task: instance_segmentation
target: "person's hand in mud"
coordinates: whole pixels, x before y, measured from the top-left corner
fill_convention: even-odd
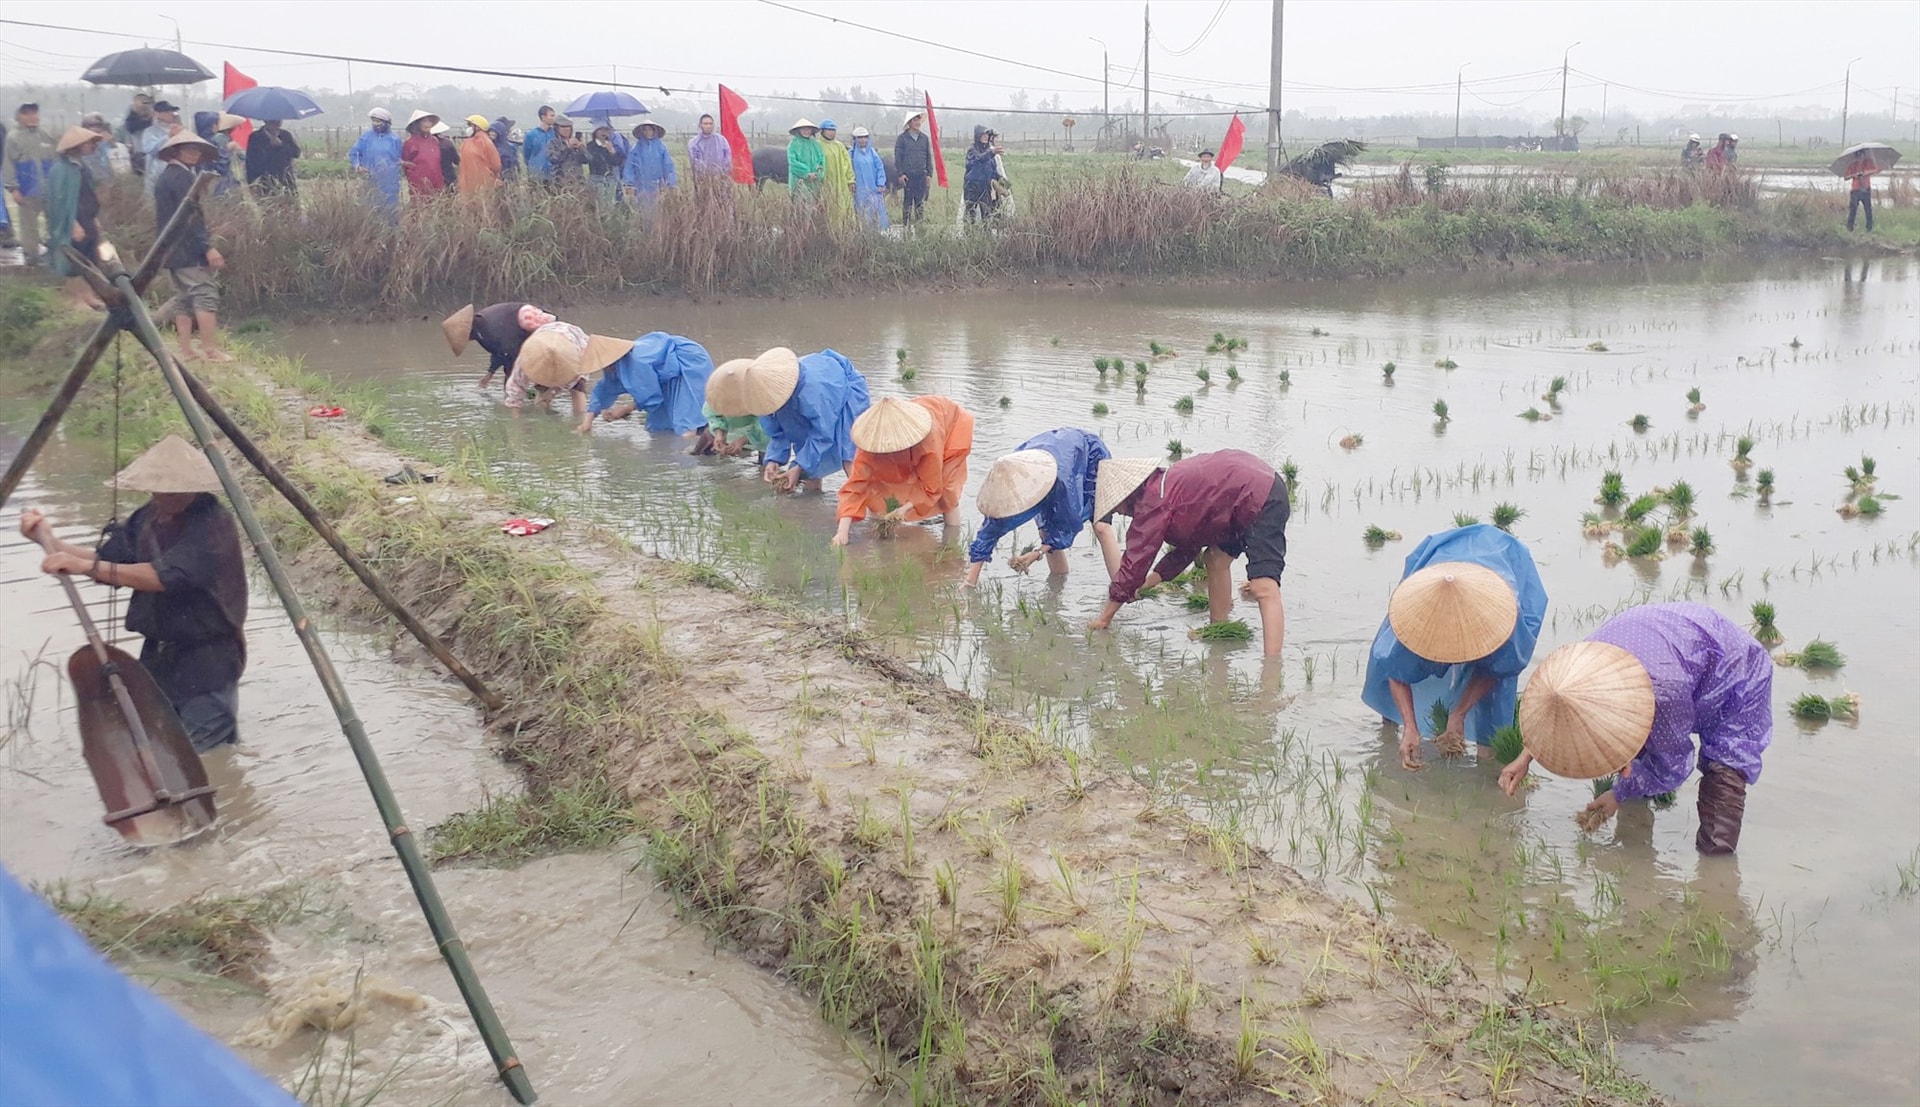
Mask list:
[[[749,442],[744,438],[738,439],[721,439],[716,442],[716,450],[721,456],[732,457],[742,456]]]
[[[1507,796],[1511,797],[1515,795],[1519,787],[1526,777],[1533,759],[1530,753],[1524,751],[1511,762],[1503,768],[1499,776],[1499,786]]]
[[[794,492],[798,489],[803,478],[803,473],[801,468],[796,464],[787,468],[777,483],[779,490],[787,492]]]
[[[1018,573],[1026,573],[1033,564],[1045,555],[1047,551],[1044,547],[1036,547],[1032,550],[1013,556],[1009,562],[1009,568]]]
[[[1589,832],[1596,830],[1614,817],[1619,807],[1619,801],[1613,789],[1607,791],[1588,804],[1578,818],[1581,828]]]
[[[777,462],[768,461],[763,468],[763,482],[778,486],[781,482],[783,467]]]
[[[843,517],[838,520],[836,532],[830,540],[830,544],[837,548],[846,547],[850,541],[851,528],[853,520],[847,517]]]
[[[1443,757],[1459,757],[1465,754],[1467,744],[1464,735],[1465,712],[1456,708],[1450,713],[1447,727],[1434,738],[1435,747]]]

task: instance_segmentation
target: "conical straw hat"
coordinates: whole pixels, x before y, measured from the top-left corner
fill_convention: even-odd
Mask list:
[[[719,365],[709,377],[706,388],[706,403],[719,415],[730,418],[737,418],[751,415],[745,391],[746,373],[753,359],[732,359]]]
[[[217,154],[217,150],[212,143],[189,130],[182,130],[162,143],[156,151],[156,156],[164,160],[172,160],[182,148],[192,146],[201,148],[210,156]]]
[[[882,397],[856,418],[850,429],[850,436],[857,447],[870,453],[890,453],[908,449],[922,442],[934,427],[931,413],[918,403],[893,397]]]
[[[1618,771],[1636,756],[1650,735],[1656,704],[1648,670],[1628,651],[1612,644],[1584,641],[1560,648],[1548,656],[1531,676],[1520,701],[1518,716],[1525,747],[1548,771],[1567,778],[1590,779]]]
[[[1448,665],[1478,660],[1494,652],[1512,636],[1519,610],[1513,589],[1497,573],[1483,566],[1464,562],[1442,562],[1424,568],[1403,579],[1390,600],[1388,618],[1398,640],[1419,657]]]
[[[565,388],[582,375],[582,356],[584,343],[574,338],[571,326],[564,324],[550,324],[540,328],[526,339],[516,361],[516,367],[535,385],[553,388]]]
[[[633,340],[619,339],[598,335],[592,335],[583,354],[581,368],[584,373],[591,373],[605,369],[626,356],[634,346]]]
[[[97,132],[78,126],[70,126],[63,133],[56,145],[56,152],[63,154],[89,142],[101,139],[102,135]]]
[[[1146,458],[1109,458],[1101,461],[1097,473],[1094,520],[1098,521],[1111,514],[1117,506],[1150,478],[1153,473],[1163,466],[1159,460]]]
[[[798,356],[790,348],[778,347],[767,351],[752,360],[744,372],[743,392],[747,405],[746,415],[768,416],[779,410],[792,396],[799,381],[800,369]]]
[[[440,117],[435,113],[419,109],[415,109],[410,115],[403,129],[411,131],[416,123],[426,119],[432,119],[438,122]]]
[[[470,303],[449,316],[441,322],[441,327],[453,354],[457,357],[464,353],[471,338],[471,328],[475,313],[474,305]]]
[[[177,435],[169,435],[137,458],[105,484],[150,493],[196,493],[221,491],[221,485],[215,471],[203,452]]]
[[[1021,513],[1039,504],[1050,492],[1058,476],[1058,464],[1053,455],[1044,450],[1026,449],[1005,455],[995,460],[988,471],[977,499],[977,505],[982,514],[990,518],[1007,518]]]

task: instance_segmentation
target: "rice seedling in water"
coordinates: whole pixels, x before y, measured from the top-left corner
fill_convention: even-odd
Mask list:
[[[1110,408],[1103,402],[1095,402],[1092,406],[1092,414],[1097,417],[1108,415]]]
[[[1689,535],[1689,552],[1696,557],[1706,557],[1714,552],[1714,544],[1709,529],[1703,525],[1692,529]]]
[[[1355,432],[1350,433],[1339,440],[1339,445],[1345,449],[1353,449],[1358,447],[1363,444],[1364,439],[1362,434]]]
[[[1788,345],[1790,349],[1799,350],[1804,344],[1795,336]]]
[[[910,382],[917,377],[917,370],[909,367],[901,369],[898,379],[902,382]]]
[[[1147,376],[1150,371],[1148,364],[1142,360],[1136,360],[1134,363],[1134,368],[1137,375],[1141,377]]]
[[[1778,658],[1779,663],[1788,667],[1796,667],[1808,670],[1837,670],[1845,666],[1845,657],[1832,642],[1813,638],[1799,651],[1785,653]]]
[[[1434,415],[1439,422],[1444,423],[1451,421],[1450,420],[1448,403],[1443,399],[1439,399],[1434,402],[1432,409]]]
[[[1173,405],[1173,409],[1178,413],[1183,414],[1190,414],[1194,409],[1194,401],[1192,395],[1184,395],[1176,400]]]
[[[1396,541],[1402,538],[1401,532],[1387,530],[1375,525],[1369,525],[1363,533],[1364,540],[1368,545],[1377,547],[1388,541]]]
[[[1775,475],[1773,470],[1769,468],[1762,468],[1756,475],[1756,486],[1762,501],[1769,499],[1775,488]]]
[[[1200,611],[1207,610],[1210,604],[1209,596],[1201,593],[1191,593],[1186,596],[1184,601],[1186,608],[1190,611]]]
[[[1658,507],[1662,501],[1660,497],[1652,494],[1644,494],[1632,500],[1623,510],[1623,516],[1626,522],[1636,524],[1640,523]]]
[[[1290,385],[1290,370],[1283,368],[1280,372],[1278,378],[1280,385],[1284,387]]]
[[[1462,512],[1454,514],[1452,518],[1453,525],[1457,528],[1477,525],[1481,522],[1477,515]]]
[[[1434,367],[1446,370],[1453,370],[1458,368],[1457,362],[1450,358],[1442,358],[1434,362]]]
[[[1593,352],[1608,352],[1608,346],[1602,341],[1596,340],[1587,344],[1586,349]]]
[[[1179,460],[1183,455],[1185,451],[1183,444],[1179,439],[1171,439],[1167,444],[1166,448],[1169,455],[1175,460]]]
[[[1877,462],[1872,456],[1863,454],[1860,463],[1860,469],[1864,478],[1870,482],[1876,479]]]
[[[1812,722],[1823,722],[1833,719],[1852,720],[1857,718],[1859,700],[1857,696],[1851,693],[1831,698],[1821,696],[1815,693],[1804,693],[1790,705],[1790,712],[1797,719]]]
[[[1736,470],[1744,470],[1753,464],[1750,454],[1756,443],[1755,439],[1746,435],[1741,435],[1736,440],[1735,446],[1736,452],[1730,463]]]
[[[1775,625],[1776,613],[1776,606],[1768,601],[1755,601],[1749,609],[1754,621],[1751,629],[1757,641],[1770,648],[1778,645],[1783,641],[1783,637]]]
[[[1242,378],[1237,366],[1230,363],[1225,371],[1230,382],[1237,382]]]
[[[1049,345],[1058,348],[1061,344],[1061,339],[1057,336],[1052,336],[1049,340]]]
[[[1228,340],[1223,332],[1215,332],[1205,349],[1206,353],[1220,353],[1228,349]]]
[[[1314,326],[1310,332],[1310,336],[1315,337],[1319,337],[1328,336],[1330,332],[1324,330],[1318,326]]]
[[[1696,413],[1704,409],[1701,390],[1697,386],[1689,389],[1686,396],[1689,405],[1689,410]]]
[[[1492,524],[1501,530],[1510,532],[1514,524],[1526,514],[1525,510],[1509,502],[1501,502],[1494,507],[1491,517]]]
[[[1094,365],[1098,372],[1103,378],[1108,371],[1110,366],[1109,360],[1104,357],[1096,357],[1094,360]]]
[[[1618,471],[1606,471],[1603,475],[1599,493],[1594,502],[1609,508],[1618,507],[1627,502],[1630,498],[1625,485],[1623,474]]]
[[[1583,535],[1590,538],[1603,537],[1612,532],[1612,524],[1598,513],[1588,512],[1582,514],[1581,523]]]
[[[904,366],[907,360],[908,354],[907,348],[896,348],[896,360],[899,365]]]
[[[1203,366],[1195,370],[1195,377],[1204,384],[1210,383],[1210,370]]]
[[[1498,728],[1494,733],[1491,744],[1492,753],[1501,764],[1508,764],[1517,758],[1524,749],[1523,737],[1517,722]]]
[[[1860,516],[1876,517],[1883,511],[1884,506],[1880,498],[1871,493],[1861,494],[1855,502],[1842,504],[1838,511],[1843,518],[1851,518]]]
[[[1651,424],[1650,419],[1645,414],[1637,414],[1629,421],[1628,425],[1637,432],[1643,433],[1650,428]]]
[[[1280,471],[1290,491],[1297,487],[1297,483],[1299,470],[1297,464],[1288,458],[1280,467]]]
[[[1663,534],[1659,527],[1639,527],[1633,531],[1624,549],[1626,556],[1634,558],[1652,558],[1660,554],[1663,543]]]
[[[1218,622],[1214,622],[1190,632],[1189,637],[1194,640],[1205,641],[1249,641],[1253,636],[1250,626],[1243,620],[1234,619]]]
[[[1555,376],[1550,383],[1547,391],[1542,398],[1557,406],[1559,394],[1567,387],[1567,379],[1563,376]]]
[[[1147,390],[1146,381],[1145,376],[1136,378],[1136,394],[1144,396]]]
[[[1388,361],[1382,365],[1381,370],[1383,378],[1390,383],[1397,368],[1394,362]]]
[[[1171,347],[1165,346],[1155,341],[1149,341],[1149,350],[1153,357],[1161,359],[1176,357],[1178,352]]]
[[[1003,409],[1011,408],[1013,402],[1009,396],[1002,395],[998,401],[998,406]]]
[[[1528,421],[1539,421],[1552,418],[1534,407],[1530,407],[1518,415],[1519,417]]]
[[[1674,483],[1665,493],[1663,498],[1677,521],[1691,517],[1695,503],[1695,492],[1688,481],[1681,480]]]

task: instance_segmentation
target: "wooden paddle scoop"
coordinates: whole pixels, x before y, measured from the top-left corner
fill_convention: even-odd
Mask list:
[[[134,846],[149,848],[177,843],[200,833],[217,821],[213,786],[175,710],[150,673],[135,658],[103,641],[70,577],[58,575],[89,642],[69,658],[68,671],[77,699],[83,754],[107,812],[103,820]],[[51,530],[43,528],[38,539],[49,552],[53,552]]]

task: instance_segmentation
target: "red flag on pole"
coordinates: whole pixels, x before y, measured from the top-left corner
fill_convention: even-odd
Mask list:
[[[223,101],[241,91],[257,87],[257,81],[238,70],[229,63],[224,63]],[[251,132],[251,122],[246,122],[235,128],[230,134],[231,139],[244,155]]]
[[[1224,174],[1243,150],[1245,130],[1244,124],[1240,117],[1235,113],[1215,157],[1215,166]]]
[[[930,93],[925,95],[925,113],[927,118],[929,142],[938,185],[943,188],[948,188],[948,178],[941,149],[937,121]]]
[[[748,102],[737,93],[722,84],[719,91],[722,136],[729,145],[731,160],[731,178],[738,183],[752,185],[755,181],[751,150],[739,120],[741,115],[749,108]]]

